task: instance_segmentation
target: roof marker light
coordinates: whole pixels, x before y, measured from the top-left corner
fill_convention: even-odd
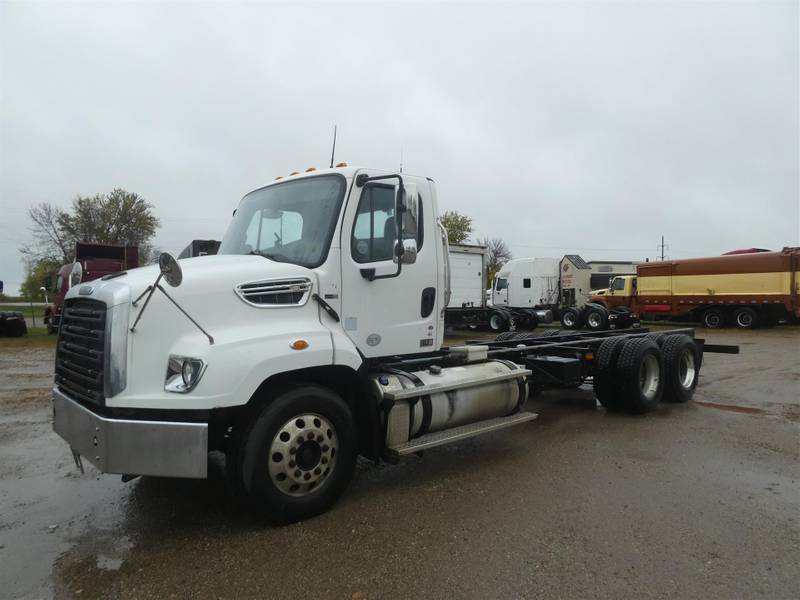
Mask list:
[[[348,163],[346,162],[340,162],[336,164],[337,169],[338,168],[347,167],[348,165]]]
[[[312,172],[317,170],[316,167],[312,167],[314,166],[307,168],[305,172]]]
[[[283,176],[279,176],[275,177],[274,181],[277,181],[283,179]]]
[[[290,173],[289,176],[294,176],[299,174],[299,172],[298,171],[294,171]]]

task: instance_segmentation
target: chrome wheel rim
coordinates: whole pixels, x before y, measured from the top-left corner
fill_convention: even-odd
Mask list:
[[[753,315],[747,312],[741,312],[737,317],[738,324],[742,327],[746,328],[752,326],[753,320]]]
[[[642,362],[639,371],[639,382],[642,395],[649,400],[654,398],[658,390],[660,379],[660,369],[658,360],[656,356],[652,354],[648,354]]]
[[[271,443],[269,459],[269,475],[272,482],[280,491],[289,496],[304,496],[312,492],[325,482],[334,468],[338,446],[338,439],[335,429],[329,420],[319,414],[309,413],[296,416],[286,422],[277,432]]]
[[[566,313],[562,318],[562,323],[566,326],[570,327],[574,325],[575,321],[575,320],[572,313]]]
[[[711,328],[715,328],[719,326],[720,322],[720,318],[718,314],[713,313],[706,316],[706,324]]]
[[[588,323],[591,327],[598,327],[600,324],[600,316],[596,313],[591,313],[588,317],[587,321]]]
[[[496,331],[501,329],[501,319],[498,315],[494,315],[490,317],[490,327],[494,330]]]
[[[681,386],[685,389],[691,389],[694,383],[696,375],[695,355],[691,348],[687,348],[681,355],[679,361],[679,379]]]

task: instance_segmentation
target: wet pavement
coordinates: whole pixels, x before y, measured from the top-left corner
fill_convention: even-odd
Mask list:
[[[144,478],[126,483],[88,467],[84,476],[77,471],[65,444],[51,432],[49,398],[52,349],[0,350],[0,596],[13,598],[286,597],[365,599],[379,598],[612,597],[794,598],[800,585],[800,328],[786,327],[763,331],[702,333],[710,342],[741,344],[741,355],[707,354],[694,403],[662,406],[655,413],[638,417],[606,413],[596,406],[589,390],[544,393],[527,405],[541,416],[531,423],[430,451],[394,466],[362,462],[345,496],[328,514],[280,529],[253,521],[226,492],[217,461],[208,482]]]

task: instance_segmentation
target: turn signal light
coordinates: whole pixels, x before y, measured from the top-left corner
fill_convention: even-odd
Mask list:
[[[295,350],[302,350],[308,348],[309,345],[307,341],[302,339],[298,339],[290,343],[290,347]]]
[[[338,168],[347,167],[348,165],[348,163],[346,162],[340,162],[336,164],[337,169]]]

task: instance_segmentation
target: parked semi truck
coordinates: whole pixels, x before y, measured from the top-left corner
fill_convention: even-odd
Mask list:
[[[501,299],[495,296],[493,289],[489,291],[489,298],[486,291],[487,279],[487,248],[479,245],[454,244],[449,246],[449,260],[451,267],[451,296],[445,315],[445,326],[477,328],[487,328],[496,332],[505,332],[512,328],[527,329],[535,328],[540,322],[552,322],[552,312],[545,306],[526,304],[515,305],[507,302],[507,296]]]
[[[591,299],[596,307],[580,315],[590,329],[603,329],[604,312],[624,310],[644,318],[673,318],[696,321],[709,328],[717,328],[729,325],[744,328],[775,324],[781,321],[800,317],[800,278],[797,273],[800,262],[800,248],[788,247],[778,252],[748,252],[712,257],[638,264],[636,276],[615,277],[611,282],[609,289],[596,292]]]
[[[137,245],[114,245],[76,242],[75,261],[60,267],[55,276],[54,289],[51,281],[45,287],[54,291],[53,302],[45,308],[44,321],[49,333],[56,333],[59,328],[66,294],[73,286],[79,283],[95,280],[107,275],[139,267],[139,250]]]
[[[206,478],[209,451],[223,451],[230,481],[254,509],[280,523],[300,519],[326,511],[344,491],[352,477],[357,456],[394,461],[412,453],[531,421],[537,415],[524,408],[529,393],[592,382],[599,401],[610,410],[649,411],[661,400],[687,401],[696,387],[704,351],[736,351],[735,347],[707,346],[687,328],[651,337],[646,332],[562,333],[541,337],[444,347],[444,328],[454,271],[444,229],[439,222],[436,186],[430,178],[343,165],[334,168],[292,175],[250,192],[241,200],[216,255],[178,261],[163,253],[158,264],[75,285],[67,293],[55,359],[54,430],[68,442],[79,467],[85,458],[105,473]]]

